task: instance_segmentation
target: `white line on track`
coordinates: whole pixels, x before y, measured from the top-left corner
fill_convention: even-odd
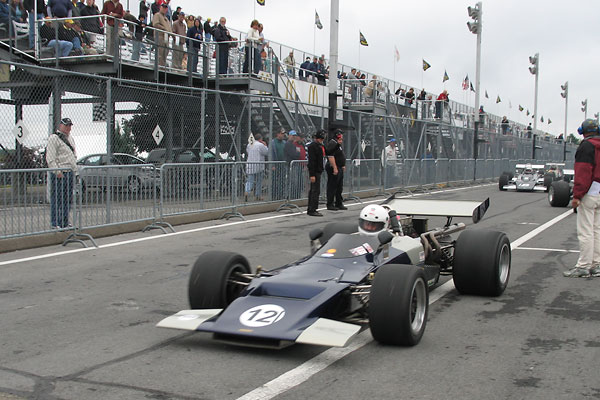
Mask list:
[[[518,248],[512,250],[523,250],[536,251],[555,252],[579,253],[581,251],[577,250],[568,250],[560,249],[540,248],[522,247],[518,247]]]
[[[368,329],[358,335],[347,348],[331,348],[293,369],[238,398],[238,400],[268,400],[293,388],[306,381],[315,374],[319,372],[340,359],[371,342],[372,339]],[[511,245],[512,249],[518,248],[519,245],[534,237],[552,225],[572,214],[571,209],[512,242]],[[449,280],[431,293],[428,304],[432,304],[450,292],[454,287],[453,281]]]
[[[77,253],[115,247],[124,245],[153,240],[161,240],[174,236],[187,234],[233,226],[237,225],[283,218],[305,214],[305,212],[295,213],[271,216],[241,221],[231,222],[222,224],[192,229],[160,235],[128,240],[101,245],[97,248],[93,247],[67,250],[35,256],[17,259],[8,260],[0,262],[0,266],[8,265],[43,259]],[[492,184],[482,184],[484,185],[470,186],[415,194],[411,196],[416,197],[428,194],[434,194],[464,190],[494,185]],[[382,199],[367,201],[360,203],[348,204],[349,207],[382,201]],[[411,197],[410,195],[398,197]]]

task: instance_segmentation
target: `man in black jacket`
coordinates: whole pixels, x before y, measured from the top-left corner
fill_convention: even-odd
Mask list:
[[[226,17],[221,17],[219,21],[219,25],[213,30],[213,34],[216,42],[225,42],[219,44],[217,49],[219,66],[218,74],[227,74],[228,66],[228,59],[230,43],[228,42],[234,41],[230,35],[228,30],[225,25],[226,23]]]
[[[343,182],[345,169],[346,157],[344,153],[342,145],[343,141],[343,133],[340,129],[336,130],[333,138],[328,143],[326,147],[326,153],[328,160],[326,166],[326,170],[328,178],[327,185],[327,209],[334,211],[348,209],[343,204],[342,191],[343,193]]]
[[[307,215],[322,217],[323,215],[317,211],[320,192],[321,173],[323,172],[323,162],[325,154],[325,149],[323,145],[323,141],[325,138],[325,131],[322,128],[315,133],[314,140],[308,147],[308,168],[310,180],[310,188],[308,196],[308,200]]]

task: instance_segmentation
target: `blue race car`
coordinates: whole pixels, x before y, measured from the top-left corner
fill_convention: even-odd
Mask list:
[[[311,254],[295,262],[267,271],[259,269],[253,274],[246,258],[239,254],[223,251],[209,251],[199,257],[193,267],[189,281],[188,292],[190,308],[162,320],[156,326],[212,333],[214,339],[233,344],[258,347],[280,348],[296,343],[343,347],[363,328],[368,326],[374,339],[383,344],[411,346],[418,343],[425,331],[429,302],[429,290],[435,287],[440,275],[452,275],[459,293],[498,297],[504,292],[509,279],[511,260],[510,244],[505,234],[497,231],[465,230],[465,223],[452,223],[452,217],[470,217],[476,223],[481,219],[489,206],[489,199],[482,202],[400,199],[392,196],[380,205],[366,206],[361,212],[358,223],[332,223],[310,232],[312,247]],[[444,227],[427,230],[428,219],[423,216],[442,216],[448,219]],[[451,235],[463,230],[456,240]]]

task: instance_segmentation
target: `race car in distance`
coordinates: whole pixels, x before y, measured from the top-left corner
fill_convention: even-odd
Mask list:
[[[544,173],[545,175],[544,165],[521,164],[517,164],[514,176],[506,172],[501,175],[499,179],[499,190],[503,191],[507,190],[526,191],[546,191],[548,190],[544,183]]]
[[[487,230],[466,230],[463,222],[452,223],[453,217],[470,217],[475,224],[482,218],[489,206],[489,201],[452,201],[401,199],[392,196],[379,205],[371,205],[364,208],[357,223],[331,223],[310,232],[312,253],[297,261],[266,271],[259,267],[253,274],[246,258],[239,254],[226,251],[209,251],[199,256],[192,269],[188,285],[190,309],[181,311],[160,321],[158,327],[210,332],[215,340],[237,345],[274,348],[282,348],[295,343],[343,347],[363,328],[368,326],[374,339],[383,344],[410,346],[418,344],[424,334],[429,308],[429,290],[435,287],[441,275],[451,275],[459,293],[486,296],[500,296],[507,287],[511,264],[511,248],[507,236],[502,232]],[[427,228],[429,216],[447,217],[445,225],[434,229]],[[451,236],[462,231],[457,239]]]

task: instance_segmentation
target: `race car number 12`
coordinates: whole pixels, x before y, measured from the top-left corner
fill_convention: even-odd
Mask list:
[[[284,308],[280,306],[272,304],[263,305],[257,306],[247,310],[240,315],[239,320],[241,324],[250,327],[261,327],[270,325],[282,319],[285,314]]]

